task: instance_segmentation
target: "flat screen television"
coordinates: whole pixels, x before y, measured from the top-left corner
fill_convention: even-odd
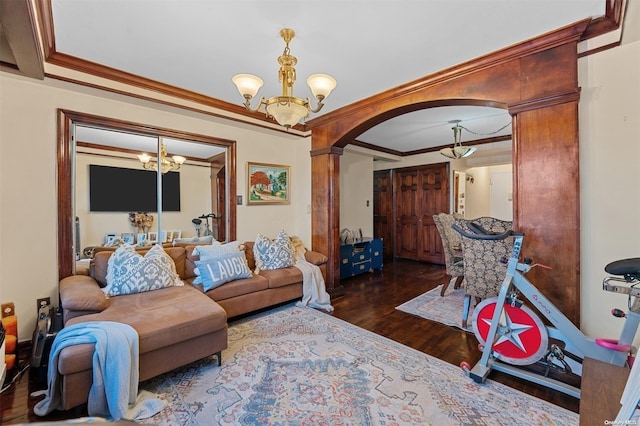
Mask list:
[[[157,173],[153,171],[96,165],[89,165],[90,211],[95,212],[157,212]],[[162,211],[180,211],[180,173],[175,171],[162,174]]]

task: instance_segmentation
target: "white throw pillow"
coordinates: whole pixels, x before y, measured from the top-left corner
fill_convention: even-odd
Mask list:
[[[174,261],[164,250],[161,245],[156,244],[143,256],[131,245],[126,245],[119,248],[109,257],[107,268],[107,284],[103,291],[110,296],[138,293],[174,286],[180,286],[184,285],[177,273]]]

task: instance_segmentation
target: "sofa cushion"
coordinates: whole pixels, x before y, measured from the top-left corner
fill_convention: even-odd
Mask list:
[[[268,280],[269,284],[269,288],[281,287],[302,282],[303,276],[301,270],[295,267],[287,267],[289,268],[284,268],[272,270],[262,270],[259,275],[264,277]]]
[[[64,302],[63,308],[65,311],[98,312],[107,308],[109,300],[104,293],[92,278],[82,275],[72,275],[61,280],[59,286],[60,300]]]
[[[174,260],[165,253],[163,248],[159,244],[153,247],[143,255],[137,252],[133,246],[125,245],[114,252],[108,260],[107,277],[107,285],[102,291],[111,296],[139,293],[168,287],[184,285],[177,274]]]
[[[245,278],[249,278],[253,275],[247,264],[244,252],[237,251],[211,258],[207,258],[195,262],[200,274],[199,278],[205,292],[230,281]],[[194,283],[199,283],[194,280]]]
[[[139,333],[139,349],[141,354],[214,332],[226,327],[226,313],[219,305],[208,298],[199,290],[192,286],[166,288],[155,291],[119,296],[110,297],[110,306],[102,312],[73,318],[68,321],[66,325],[74,324],[87,321],[114,321],[128,323]]]
[[[232,281],[218,287],[212,289],[206,292],[207,296],[216,301],[222,300],[244,295],[255,293],[269,288],[269,283],[266,278],[258,275],[254,275],[250,278],[240,279]]]
[[[306,261],[315,265],[319,266],[324,264],[328,262],[328,257],[320,253],[308,250],[304,253],[304,257]]]
[[[257,235],[253,248],[256,267],[255,272],[258,273],[262,270],[270,270],[284,268],[292,266],[295,262],[295,254],[289,237],[284,231],[280,231],[276,238],[272,240],[260,234]]]

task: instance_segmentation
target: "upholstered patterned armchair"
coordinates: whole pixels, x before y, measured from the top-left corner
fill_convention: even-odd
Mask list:
[[[476,303],[481,299],[497,296],[501,285],[506,275],[506,265],[499,261],[504,257],[508,258],[511,254],[513,246],[513,236],[505,239],[477,239],[469,236],[488,234],[502,234],[512,229],[512,222],[489,217],[482,217],[470,220],[464,219],[456,219],[453,229],[460,235],[462,244],[464,265],[465,287],[466,294],[462,316],[462,326],[466,328],[466,324],[472,296],[476,298]]]
[[[456,278],[454,286],[455,289],[459,288],[464,278],[464,267],[463,260],[461,256],[462,251],[461,238],[459,234],[453,230],[452,226],[456,219],[460,219],[464,216],[457,214],[441,213],[437,215],[433,215],[434,222],[441,236],[442,244],[445,260],[445,264],[447,279],[443,285],[440,294],[443,297],[451,281]]]

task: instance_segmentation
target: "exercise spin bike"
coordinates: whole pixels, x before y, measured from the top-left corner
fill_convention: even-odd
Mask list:
[[[580,389],[563,381],[552,378],[550,371],[582,376],[582,361],[585,356],[619,366],[632,365],[636,348],[632,345],[640,319],[640,258],[625,259],[609,263],[604,269],[610,276],[603,280],[603,290],[628,295],[628,313],[618,309],[612,309],[612,315],[626,320],[618,340],[587,337],[565,316],[531,283],[523,276],[535,266],[551,269],[543,265],[532,264],[530,259],[519,260],[524,234],[509,232],[497,235],[482,234],[480,230],[477,235],[464,233],[467,237],[481,239],[503,239],[513,235],[514,241],[513,251],[510,259],[503,259],[503,263],[507,263],[507,272],[497,297],[486,299],[477,305],[473,314],[473,329],[482,350],[481,360],[472,368],[465,361],[459,365],[476,383],[483,383],[492,370],[500,371],[562,392],[580,398]],[[526,297],[531,303],[553,326],[548,326],[519,298],[520,294]],[[516,366],[534,366],[537,368],[525,368]]]

